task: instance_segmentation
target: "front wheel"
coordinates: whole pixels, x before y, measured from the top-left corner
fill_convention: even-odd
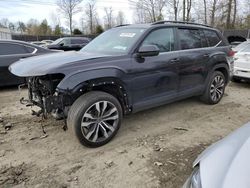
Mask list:
[[[202,97],[201,98],[203,101],[209,104],[217,104],[222,98],[223,97],[226,83],[225,81],[225,77],[222,72],[218,71],[215,71],[212,75],[205,91]]]
[[[69,112],[68,119],[68,126],[76,136],[80,142],[82,144],[88,147],[98,147],[103,145],[109,142],[116,134],[119,129],[123,115],[121,106],[119,102],[116,98],[109,94],[104,92],[96,91],[92,91],[81,96],[75,101],[71,108]]]

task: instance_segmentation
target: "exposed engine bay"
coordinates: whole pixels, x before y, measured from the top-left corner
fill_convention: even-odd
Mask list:
[[[66,91],[62,93],[62,92],[57,91],[57,86],[64,77],[64,75],[62,74],[55,74],[51,75],[48,75],[36,77],[29,77],[27,81],[28,83],[29,100],[27,101],[23,99],[21,99],[21,103],[25,104],[25,101],[28,107],[29,106],[35,106],[33,105],[40,107],[40,110],[37,112],[33,111],[32,115],[36,115],[38,116],[42,115],[46,118],[49,113],[50,113],[57,119],[61,119],[67,116],[67,106],[71,105],[71,101],[72,101],[70,96]]]

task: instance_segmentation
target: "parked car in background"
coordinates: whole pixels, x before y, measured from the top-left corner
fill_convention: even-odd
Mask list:
[[[197,158],[193,164],[194,170],[192,174],[187,180],[183,187],[184,188],[250,188],[250,180],[249,176],[250,172],[250,165],[249,161],[250,157],[250,122],[249,122],[223,139],[217,142],[208,148]]]
[[[250,40],[246,40],[248,41],[243,42],[236,46],[232,48],[235,52],[235,53],[239,52],[246,47],[250,45]]]
[[[53,43],[55,41],[51,40],[43,40],[40,42],[43,42],[47,44],[47,45]]]
[[[232,48],[234,48],[242,43],[241,41],[233,41],[235,42],[231,42],[230,44]]]
[[[47,46],[47,48],[52,49],[54,49],[68,51],[74,50],[78,51],[79,50],[91,41],[91,39],[84,37],[63,37],[65,38],[60,38],[55,41]]]
[[[24,42],[15,40],[0,40],[0,86],[15,85],[16,85],[24,83],[25,79],[25,78],[18,77],[12,74],[8,69],[9,66],[13,63],[21,59],[33,56],[50,53],[53,52],[53,51],[39,47],[39,46]]]
[[[237,50],[237,51],[235,55],[234,70],[233,76],[231,81],[238,82],[242,80],[246,80],[250,81],[250,41],[248,41],[241,44],[237,47],[234,49]]]
[[[184,22],[162,21],[156,23],[122,26],[111,29],[101,34],[78,52],[72,51],[32,58],[14,63],[9,69],[13,74],[23,77],[29,77],[29,102],[40,107],[39,113],[46,115],[51,113],[58,117],[67,118],[68,126],[81,143],[89,147],[97,147],[108,143],[116,134],[120,127],[123,115],[133,113],[193,96],[200,96],[205,103],[216,104],[222,99],[225,88],[230,79],[230,74],[233,63],[233,53],[228,43],[219,31],[208,26]]]
[[[48,45],[44,42],[38,41],[34,41],[29,43],[32,43],[30,44],[36,45],[42,47],[46,47]]]

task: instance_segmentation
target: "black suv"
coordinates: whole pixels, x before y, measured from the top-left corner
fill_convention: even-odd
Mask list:
[[[60,38],[51,43],[52,44],[47,45],[47,48],[51,49],[67,51],[74,50],[79,50],[91,41],[91,39],[84,37],[63,37],[65,38]]]
[[[233,53],[228,43],[217,30],[203,25],[165,21],[150,24],[132,25],[121,26],[111,29],[100,35],[78,52],[67,52],[45,55],[35,58],[31,58],[20,61],[10,66],[10,70],[13,74],[24,77],[28,77],[29,99],[31,103],[40,107],[42,109],[35,115],[52,113],[56,118],[67,118],[67,124],[82,144],[89,147],[97,147],[105,144],[113,138],[119,129],[123,116],[192,96],[200,96],[202,100],[209,104],[217,104],[223,96],[225,87],[230,78],[230,70],[233,65]]]

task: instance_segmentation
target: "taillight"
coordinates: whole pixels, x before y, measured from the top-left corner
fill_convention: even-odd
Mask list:
[[[233,57],[235,55],[235,51],[231,50],[228,52],[228,56],[231,57]]]

